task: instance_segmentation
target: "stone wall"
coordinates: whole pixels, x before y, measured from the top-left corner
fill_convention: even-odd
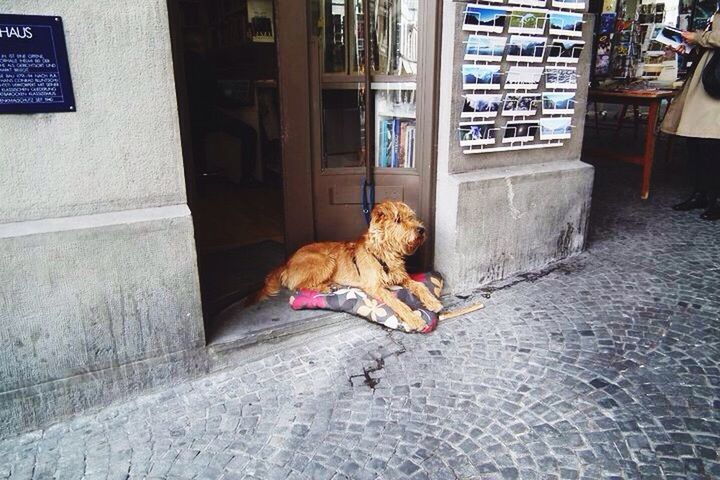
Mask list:
[[[170,367],[153,370],[152,365],[168,365],[169,359],[192,358],[204,342],[192,222],[186,199],[166,0],[97,1],[18,0],[2,3],[0,13],[62,16],[77,107],[74,113],[0,115],[0,286],[0,434],[33,427],[92,406],[116,400],[137,390],[173,380]]]
[[[451,292],[464,292],[484,284],[519,273],[534,270],[581,251],[584,244],[592,190],[593,167],[580,162],[592,39],[593,16],[586,13],[583,38],[586,44],[577,67],[579,76],[572,136],[562,147],[474,154],[464,154],[459,142],[458,132],[464,93],[460,74],[468,33],[462,30],[464,3],[444,0],[440,91],[453,93],[440,96],[437,172],[435,266],[445,276]]]

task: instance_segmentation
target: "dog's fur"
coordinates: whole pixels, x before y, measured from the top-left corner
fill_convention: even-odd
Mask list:
[[[386,303],[411,330],[422,330],[426,325],[407,305],[393,296],[388,287],[399,285],[407,289],[431,311],[438,312],[442,309],[442,304],[424,285],[411,279],[405,269],[404,258],[415,252],[425,239],[425,229],[410,207],[401,202],[385,201],[375,206],[371,214],[371,221],[367,232],[354,242],[322,242],[310,244],[301,248],[283,265],[272,271],[266,278],[264,287],[254,296],[247,300],[248,305],[278,293],[282,286],[291,290],[306,289],[327,292],[334,284],[360,288],[369,295]]]

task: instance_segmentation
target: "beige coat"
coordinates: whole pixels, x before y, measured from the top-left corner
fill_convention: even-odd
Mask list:
[[[714,53],[713,49],[720,49],[720,14],[714,14],[712,30],[700,34],[698,38],[698,45],[706,49],[699,61],[690,79],[686,81],[681,93],[672,102],[661,126],[661,130],[666,133],[689,137],[710,138],[720,139],[720,99],[714,99],[707,94],[702,84],[701,77],[703,69]]]

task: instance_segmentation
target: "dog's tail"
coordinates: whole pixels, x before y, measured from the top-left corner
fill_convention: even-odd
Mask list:
[[[266,276],[264,285],[261,289],[247,297],[244,302],[244,306],[248,307],[268,298],[269,297],[277,295],[284,283],[285,271],[285,265],[278,267],[273,270]]]

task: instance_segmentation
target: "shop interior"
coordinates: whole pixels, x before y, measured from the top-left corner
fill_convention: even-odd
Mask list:
[[[266,272],[284,260],[283,202],[276,50],[272,0],[174,0],[169,3],[173,21],[173,43],[176,64],[181,63],[183,71],[176,71],[189,204],[194,221],[203,308],[207,334],[212,336],[218,313],[260,286]]]

